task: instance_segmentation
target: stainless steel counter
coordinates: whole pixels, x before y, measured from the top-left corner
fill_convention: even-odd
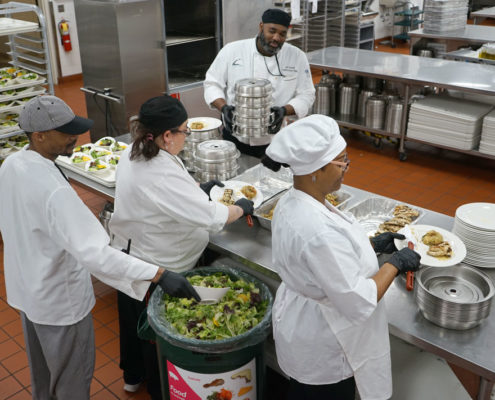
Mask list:
[[[478,399],[489,400],[492,384],[495,379],[495,311],[479,326],[467,331],[455,331],[439,327],[426,320],[420,312],[415,302],[413,292],[406,291],[402,280],[396,279],[387,292],[384,298],[386,303],[389,322],[390,333],[418,347],[435,354],[456,365],[471,371],[482,378],[482,382]],[[246,270],[253,272],[259,277],[266,279],[272,288],[280,281],[272,264],[271,239],[271,232],[262,228],[256,220],[254,228],[249,228],[242,219],[228,226],[220,234],[210,235],[210,248],[229,256],[246,266]],[[425,213],[421,223],[452,230],[454,219],[446,215],[423,209]],[[368,197],[376,195],[344,185],[342,188],[353,195],[349,207]],[[492,278],[495,282],[495,270],[484,270]]]
[[[353,73],[365,76],[369,76],[421,86],[427,85],[441,87],[449,89],[460,89],[469,92],[495,95],[495,74],[492,66],[458,62],[447,60],[421,57],[391,53],[378,52],[342,47],[329,47],[308,53],[308,60],[311,66],[319,68]]]
[[[456,365],[466,369],[481,377],[479,400],[489,400],[492,386],[495,379],[495,311],[479,326],[467,331],[455,331],[439,327],[424,319],[417,307],[412,293],[405,290],[403,281],[396,279],[387,292],[384,298],[387,306],[390,333],[424,350],[435,354]],[[238,221],[227,226],[222,232],[210,236],[210,248],[223,254],[236,261],[242,268],[263,280],[274,290],[278,287],[280,280],[273,266],[271,246],[271,232],[262,228],[256,220],[252,228],[247,227],[244,217]],[[453,218],[439,213],[423,209],[424,213],[422,223],[440,227],[449,230],[453,228]],[[96,182],[88,180],[78,174],[73,174],[71,178],[95,191],[113,198],[115,189],[106,188]],[[347,207],[351,207],[367,197],[376,196],[375,194],[344,185],[343,189],[353,195]],[[254,165],[259,161],[253,157],[241,156],[245,168]],[[495,281],[495,270],[484,270],[491,278]]]
[[[419,29],[409,32],[410,38],[424,38],[450,40],[459,40],[464,42],[481,44],[493,41],[495,37],[495,27],[490,26],[472,25],[466,25],[464,29],[449,32],[433,33],[425,32],[424,29]],[[491,15],[495,16],[495,7],[493,7],[494,11]],[[484,11],[482,10],[471,14],[471,15]]]
[[[477,24],[478,20],[482,20],[485,18],[495,18],[495,7],[487,7],[489,8],[484,8],[480,10],[471,13],[469,17],[474,18],[474,24]],[[493,35],[492,38],[490,41],[493,41]]]

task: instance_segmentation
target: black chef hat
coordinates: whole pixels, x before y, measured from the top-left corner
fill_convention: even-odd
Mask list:
[[[187,113],[184,107],[180,101],[168,95],[164,95],[149,99],[141,106],[139,114],[139,121],[147,127],[159,129],[163,132],[178,127],[188,119]]]
[[[262,18],[262,22],[265,23],[272,23],[282,25],[286,27],[289,27],[291,20],[291,18],[289,14],[284,11],[280,9],[268,9],[263,13]]]

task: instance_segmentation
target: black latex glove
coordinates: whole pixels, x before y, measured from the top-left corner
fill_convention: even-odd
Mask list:
[[[273,134],[277,133],[280,129],[284,118],[287,113],[287,111],[285,107],[272,107],[270,111],[274,113],[273,120],[268,129],[269,133]]]
[[[397,250],[394,243],[394,239],[398,239],[401,240],[405,239],[405,236],[398,233],[386,232],[371,238],[370,240],[374,249],[375,253],[392,253]]]
[[[237,200],[234,204],[242,208],[243,212],[243,216],[252,215],[254,211],[254,204],[252,201],[245,198],[240,198],[242,199]]]
[[[195,290],[186,278],[180,274],[171,271],[165,270],[160,277],[157,283],[162,289],[163,291],[171,296],[176,297],[195,298],[198,302],[202,300]]]
[[[233,111],[235,110],[235,106],[231,106],[226,104],[221,108],[221,115],[223,124],[226,129],[230,132],[232,132],[233,116]]]
[[[209,197],[211,189],[216,185],[220,187],[224,187],[225,186],[221,181],[217,180],[214,179],[204,183],[200,183],[200,187]]]
[[[419,269],[421,256],[414,251],[406,247],[394,253],[388,261],[388,262],[396,267],[399,271],[399,273],[405,273],[409,271],[416,271]]]

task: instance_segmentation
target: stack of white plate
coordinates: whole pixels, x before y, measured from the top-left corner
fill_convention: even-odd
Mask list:
[[[454,226],[453,232],[460,237],[466,246],[467,252],[464,262],[470,265],[487,268],[495,268],[495,203],[469,203],[461,206],[456,210]]]
[[[485,116],[483,123],[479,151],[486,154],[495,155],[495,110]]]
[[[477,148],[480,140],[483,117],[493,109],[491,105],[451,97],[442,95],[432,95],[419,100],[413,103],[410,109],[407,133],[408,138],[416,139],[431,143],[442,145],[458,149],[467,150]]]

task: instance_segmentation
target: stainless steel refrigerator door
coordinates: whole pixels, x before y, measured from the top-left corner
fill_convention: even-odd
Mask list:
[[[165,90],[165,57],[163,45],[165,39],[163,17],[160,0],[124,0],[120,1],[78,0],[75,5],[81,53],[84,87],[102,92],[106,88],[110,89],[110,93],[120,99],[120,103],[108,101],[97,95],[86,94],[88,117],[94,120],[95,124],[91,132],[91,140],[107,135],[116,136],[127,132],[127,122],[129,117],[137,113],[141,104],[151,97],[161,95]],[[116,129],[109,131],[110,125]]]

